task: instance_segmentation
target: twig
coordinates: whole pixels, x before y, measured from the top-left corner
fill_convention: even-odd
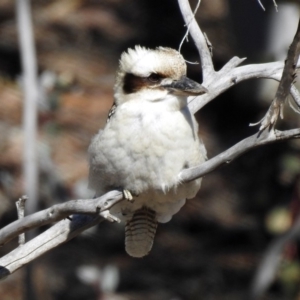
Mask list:
[[[25,195],[21,196],[16,203],[18,218],[20,220],[24,218],[25,214],[25,206],[26,200],[29,198]],[[20,246],[24,245],[25,243],[25,232],[21,233],[20,232],[18,242]]]
[[[300,129],[292,129],[294,130],[282,131],[277,131],[279,130],[272,131],[268,134],[262,134],[258,136],[258,134],[253,135],[241,141],[235,145],[220,154],[200,165],[196,167],[183,170],[179,175],[181,182],[187,182],[203,176],[213,171],[217,168],[225,164],[227,164],[241,155],[254,148],[260,146],[269,144],[277,141],[281,141],[291,139],[300,138]]]
[[[187,24],[186,23],[187,28],[186,32],[180,43],[178,50],[178,52],[181,52],[181,49],[185,39],[188,41],[188,37],[190,26],[191,23]],[[198,0],[196,7],[193,13],[193,17],[195,18],[195,14],[196,14],[201,2],[201,0]]]
[[[188,0],[177,0],[183,17],[185,22],[189,29],[190,34],[194,41],[200,56],[202,67],[203,76],[203,80],[208,82],[210,78],[214,73],[214,69],[212,59],[208,47],[206,43],[205,38],[200,28],[195,19]],[[199,3],[200,5],[200,0]]]
[[[265,116],[261,121],[261,125],[259,129],[261,131],[267,128],[274,127],[280,114],[283,119],[283,112],[282,112],[285,101],[290,92],[291,86],[296,75],[295,72],[297,63],[299,59],[300,49],[300,18],[299,20],[298,27],[295,36],[291,45],[288,51],[287,57],[280,82],[274,99],[271,104]]]
[[[273,2],[276,12],[278,12],[278,4],[277,6],[276,0],[273,0]],[[266,11],[266,10],[261,1],[262,0],[257,0],[259,4],[264,11]]]
[[[24,94],[23,117],[23,128],[24,132],[23,139],[23,177],[25,194],[29,197],[27,203],[26,210],[29,215],[37,210],[38,179],[37,156],[37,144],[36,140],[37,134],[37,111],[38,95],[37,72],[37,65],[33,34],[32,22],[30,4],[30,0],[16,0],[16,6],[17,20],[19,40],[23,74],[22,87]],[[35,300],[36,298],[34,289],[29,287],[32,283],[32,275],[31,268],[28,268],[26,274],[25,295],[25,299]],[[31,232],[29,239],[35,236],[35,232]]]
[[[292,228],[286,233],[273,241],[264,254],[264,255],[254,278],[250,292],[250,299],[256,300],[260,298],[265,292],[268,288],[274,279],[276,274],[276,271],[281,260],[281,256],[284,246],[289,242],[294,240],[299,237],[300,233],[300,218],[299,216]]]
[[[24,105],[23,119],[24,129],[24,164],[23,162],[24,173],[25,193],[28,197],[26,208],[28,215],[37,210],[37,190],[38,182],[37,159],[37,147],[36,143],[37,129],[37,109],[38,95],[37,72],[37,66],[31,18],[30,4],[29,0],[17,0],[16,5],[18,29],[23,73],[23,79]]]
[[[262,9],[265,11],[265,8],[260,0],[257,0]]]
[[[273,0],[273,2],[276,12],[278,12],[278,6],[276,2],[276,0]]]

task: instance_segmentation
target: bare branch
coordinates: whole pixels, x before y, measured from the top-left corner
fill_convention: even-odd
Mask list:
[[[287,57],[280,82],[275,97],[270,106],[266,114],[262,120],[261,125],[259,129],[261,131],[269,127],[274,127],[280,114],[283,119],[282,111],[285,101],[290,92],[291,86],[296,75],[295,72],[297,63],[299,59],[300,49],[300,18],[299,20],[298,27],[295,36],[291,45],[288,51]]]
[[[119,221],[105,212],[107,210],[117,203],[123,199],[123,194],[119,191],[111,191],[103,196],[95,199],[76,200],[72,200],[64,203],[55,205],[49,208],[35,213],[27,216],[21,219],[17,220],[10,224],[0,230],[0,246],[8,242],[20,234],[29,230],[61,220],[73,214],[98,214],[103,217],[112,221]]]
[[[276,271],[281,260],[281,256],[284,246],[289,242],[294,240],[299,237],[300,233],[300,218],[299,216],[292,228],[286,233],[273,241],[264,254],[264,255],[257,271],[254,279],[252,285],[250,293],[251,295],[251,299],[255,300],[260,298],[268,288],[274,279],[276,275]]]
[[[265,8],[262,3],[261,0],[257,0],[262,9],[265,11]]]
[[[248,79],[257,78],[265,78],[274,79],[278,80],[278,75],[280,78],[284,66],[284,62],[275,62],[260,64],[255,64],[247,65],[239,67],[234,67],[239,63],[240,63],[245,59],[234,57],[218,72],[215,73],[214,80],[210,82],[210,84],[204,86],[210,91],[203,95],[196,97],[189,97],[189,108],[192,113],[195,113],[219,95],[231,87],[238,83]],[[300,67],[300,63],[297,63],[296,69]]]
[[[196,97],[189,97],[189,108],[192,113],[195,113],[212,100],[225,91],[234,85],[242,81],[253,78],[268,78],[273,79],[277,74],[281,76],[284,65],[283,62],[276,62],[261,64],[255,64],[238,67],[237,66],[243,62],[245,58],[234,57],[227,63],[224,66],[219,72],[211,71],[212,66],[211,57],[206,43],[205,38],[196,22],[192,16],[193,16],[187,0],[179,0],[179,4],[186,22],[191,18],[196,24],[193,28],[191,25],[191,33],[193,38],[198,46],[197,47],[202,61],[202,58],[206,63],[202,64],[203,76],[206,74],[204,78],[204,85],[208,90],[209,92],[203,95]],[[298,68],[300,64],[295,61],[295,66]],[[193,29],[193,35],[192,32],[192,27]]]
[[[261,1],[262,0],[257,0],[259,4],[264,11],[266,11],[266,10]],[[278,12],[278,6],[275,0],[273,0],[273,2],[276,12]]]
[[[202,67],[203,77],[203,81],[207,81],[214,73],[214,69],[211,55],[207,45],[206,40],[197,22],[196,21],[188,0],[178,0],[178,2],[182,15],[196,46],[200,56]],[[200,5],[200,0],[199,3]]]
[[[48,251],[73,238],[78,235],[83,231],[97,224],[103,220],[103,218],[99,216],[75,215],[71,221],[68,219],[63,220],[53,226],[38,236],[28,242],[21,247],[19,247],[14,250],[0,259],[0,279],[4,278]]]
[[[190,181],[203,176],[213,171],[217,168],[221,166],[230,162],[246,152],[256,147],[272,143],[278,141],[300,138],[300,129],[294,129],[292,130],[284,131],[280,131],[276,130],[269,133],[265,133],[260,135],[258,134],[253,135],[241,141],[227,150],[207,161],[199,166],[183,170],[179,175],[180,181],[185,182]]]
[[[60,204],[17,221],[7,226],[0,231],[1,243],[2,244],[17,236],[20,231],[25,231],[38,226],[44,225],[67,216],[73,213],[83,213],[72,216],[72,219],[66,219],[59,222],[35,238],[31,240],[22,246],[17,248],[0,259],[0,279],[4,278],[48,251],[73,238],[85,230],[99,223],[104,219],[111,221],[119,221],[114,217],[109,214],[108,209],[123,199],[123,193],[119,191],[112,191],[99,198],[87,200],[75,200]],[[93,216],[83,215],[81,214],[93,214]]]
[[[273,2],[276,12],[278,12],[278,6],[276,2],[276,0],[273,0]]]
[[[18,219],[20,220],[24,218],[25,212],[25,205],[27,198],[28,200],[27,196],[23,195],[25,196],[20,197],[16,203],[17,211],[18,215]],[[21,233],[19,236],[19,240],[18,241],[20,246],[25,244],[25,233]]]
[[[190,23],[189,25],[188,23],[186,32],[184,36],[185,37],[183,37],[178,49],[178,52],[181,52],[181,49],[183,44],[186,39],[188,43],[188,38]],[[195,17],[195,13],[196,14],[201,2],[201,0],[198,0],[197,6],[196,7],[193,13],[194,18]]]
[[[300,101],[300,94],[297,88],[293,85],[291,85],[290,93],[294,101],[298,107],[296,111],[298,113],[299,113]],[[281,77],[279,73],[272,75],[268,78],[273,79],[279,82]]]
[[[37,210],[37,193],[38,179],[37,156],[37,147],[36,143],[37,127],[37,112],[38,94],[37,71],[37,66],[32,25],[30,4],[29,0],[16,0],[16,7],[19,39],[21,54],[23,77],[22,86],[24,93],[24,110],[23,114],[24,136],[24,161],[23,165],[24,171],[25,193],[28,197],[26,209],[29,214]]]

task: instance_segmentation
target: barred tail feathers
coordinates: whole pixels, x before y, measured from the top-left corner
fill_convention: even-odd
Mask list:
[[[126,251],[130,256],[137,257],[142,257],[147,255],[150,251],[152,247],[158,223],[156,217],[156,212],[146,207],[142,207],[142,208],[136,211],[131,219],[132,220],[127,221],[125,227],[125,247]]]

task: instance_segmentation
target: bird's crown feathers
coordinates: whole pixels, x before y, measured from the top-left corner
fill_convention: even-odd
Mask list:
[[[130,73],[142,77],[146,77],[153,73],[158,73],[162,74],[167,77],[175,78],[177,79],[186,74],[186,65],[184,59],[181,54],[177,51],[173,49],[164,47],[158,47],[154,49],[148,49],[144,47],[138,46],[133,49],[129,49],[121,55],[119,73]]]

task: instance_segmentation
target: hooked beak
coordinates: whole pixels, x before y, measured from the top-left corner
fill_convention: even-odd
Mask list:
[[[193,95],[198,96],[196,95],[201,95],[208,92],[208,90],[200,84],[192,80],[185,76],[183,76],[178,80],[174,81],[170,84],[164,85],[165,88],[168,89],[171,93],[182,96],[188,96]]]

